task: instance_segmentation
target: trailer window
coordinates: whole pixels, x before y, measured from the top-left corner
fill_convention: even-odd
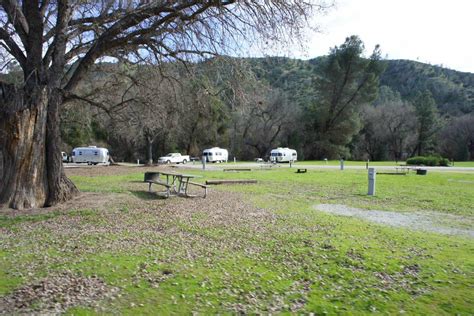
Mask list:
[[[97,156],[98,155],[98,151],[94,151],[94,155]]]
[[[79,151],[79,155],[82,155],[82,151]]]

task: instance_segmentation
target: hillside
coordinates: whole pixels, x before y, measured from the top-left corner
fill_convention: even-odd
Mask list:
[[[418,91],[429,90],[434,98],[440,113],[455,116],[474,112],[474,74],[453,70],[409,60],[383,60],[386,68],[380,79],[380,86],[387,86],[392,90],[399,93],[403,99],[410,100]],[[287,91],[291,100],[300,104],[304,104],[311,101],[312,95],[312,80],[324,57],[319,57],[308,60],[301,60],[282,57],[269,57],[265,58],[245,58],[251,69],[259,79],[266,81],[270,86]],[[9,82],[16,82],[21,74],[13,72],[7,74],[0,74],[0,79]]]
[[[408,60],[383,60],[387,68],[380,79],[380,86],[387,86],[392,90],[399,93],[403,99],[411,99],[418,91],[429,90],[432,94],[441,113],[457,116],[466,113],[474,113],[474,74],[462,72]],[[272,86],[287,91],[293,100],[299,103],[306,103],[311,97],[311,79],[324,57],[320,57],[306,61],[279,57],[271,57],[267,58],[253,59],[248,60],[257,76],[265,80]]]
[[[403,98],[410,98],[418,91],[426,89],[430,91],[436,101],[438,107],[441,112],[456,115],[474,112],[474,74],[470,73],[466,73],[408,60],[390,60],[385,62],[387,67],[380,81],[381,85],[389,86],[393,90],[399,92]]]

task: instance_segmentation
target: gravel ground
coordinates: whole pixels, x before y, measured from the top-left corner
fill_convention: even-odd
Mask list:
[[[428,231],[448,235],[462,235],[474,237],[474,230],[469,228],[459,227],[467,220],[465,217],[434,212],[428,212],[402,213],[390,211],[368,210],[360,209],[338,204],[321,204],[313,206],[317,210],[332,214],[359,218],[380,224],[398,227],[405,227],[414,230]]]

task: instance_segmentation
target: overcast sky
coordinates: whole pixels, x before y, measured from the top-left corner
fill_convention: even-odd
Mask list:
[[[438,65],[457,70],[474,73],[474,0],[336,0],[337,6],[324,17],[318,16],[317,20],[322,32],[310,36],[307,53],[295,57],[313,58],[317,56],[326,55],[331,47],[342,44],[347,36],[354,34],[359,35],[365,44],[367,56],[371,52],[376,44],[380,44],[384,58],[393,59],[408,59]]]

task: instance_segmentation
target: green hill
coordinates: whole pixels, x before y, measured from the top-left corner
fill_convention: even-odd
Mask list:
[[[399,92],[402,97],[407,98],[413,97],[417,91],[425,90],[429,90],[432,94],[441,113],[447,113],[455,115],[474,112],[474,74],[461,72],[449,69],[408,60],[391,60],[383,62],[386,64],[386,69],[382,76],[380,81],[381,85],[389,86],[393,90]]]
[[[432,94],[441,113],[455,116],[474,112],[474,74],[462,72],[408,60],[383,60],[386,68],[380,79],[380,86],[387,86],[392,90],[399,93],[403,99],[411,99],[418,91],[429,90]],[[279,57],[260,58],[247,59],[253,70],[259,78],[264,79],[272,86],[287,91],[293,100],[300,103],[305,103],[312,97],[311,90],[312,78],[317,74],[317,69],[324,57],[320,57],[309,60],[301,60]]]

